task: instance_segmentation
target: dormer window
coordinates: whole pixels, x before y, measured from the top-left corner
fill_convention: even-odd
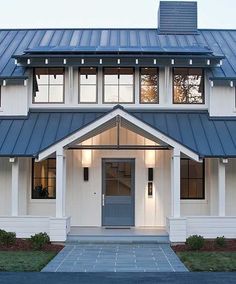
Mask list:
[[[62,68],[36,68],[34,71],[33,93],[33,103],[63,103],[64,101],[64,69]]]
[[[174,68],[173,73],[173,103],[176,104],[204,104],[204,73],[203,69],[199,68]]]
[[[112,103],[110,104],[119,103],[134,103],[134,69],[132,68],[104,68],[104,97],[103,99],[104,103]]]

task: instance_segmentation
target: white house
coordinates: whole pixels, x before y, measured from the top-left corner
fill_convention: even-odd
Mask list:
[[[167,231],[171,242],[183,242],[189,235],[200,234],[207,238],[222,236],[236,238],[236,98],[235,94],[236,74],[236,30],[197,29],[197,2],[168,2],[162,1],[159,8],[157,29],[27,29],[0,30],[0,84],[1,95],[0,118],[0,228],[16,232],[18,237],[27,237],[38,232],[48,232],[52,241],[65,241],[70,230],[75,227],[100,228],[115,228],[126,227],[147,229],[151,227]]]

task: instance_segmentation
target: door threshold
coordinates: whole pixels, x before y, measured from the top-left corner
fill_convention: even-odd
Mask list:
[[[103,228],[108,229],[131,229],[131,227],[129,226],[114,226],[116,227],[112,226],[106,226]]]

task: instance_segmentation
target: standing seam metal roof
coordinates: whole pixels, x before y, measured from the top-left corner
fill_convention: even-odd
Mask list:
[[[204,111],[186,112],[166,111],[164,112],[160,111],[130,110],[129,113],[143,122],[171,138],[196,153],[201,157],[236,157],[236,119],[231,117],[225,118],[210,118],[208,112]],[[83,111],[79,111],[71,112],[67,111],[41,112],[30,112],[27,118],[0,117],[0,156],[36,156],[44,150],[77,131],[88,125],[107,113],[109,111],[100,111],[88,110],[87,112]]]
[[[187,49],[207,48],[217,54],[224,54],[226,57],[221,68],[212,68],[212,76],[223,78],[236,78],[236,30],[210,30],[198,29],[199,34],[179,35],[169,35],[159,34],[157,29],[34,29],[22,29],[18,30],[0,30],[0,77],[16,77],[25,75],[26,69],[16,66],[12,57],[15,54],[22,54],[25,50],[30,49],[44,48],[49,50],[53,48],[70,49],[77,48],[81,50],[85,49],[97,48],[101,51],[112,50],[116,51],[120,48],[125,49],[130,49],[139,51],[146,48],[170,50]]]

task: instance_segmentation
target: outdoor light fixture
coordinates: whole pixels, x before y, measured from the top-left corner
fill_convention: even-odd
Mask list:
[[[148,182],[148,195],[149,197],[153,196],[153,182]]]
[[[146,150],[145,153],[145,161],[146,167],[151,168],[155,167],[155,158],[156,160],[155,150]]]
[[[153,168],[148,168],[148,195],[150,198],[153,194]]]
[[[89,179],[89,168],[88,167],[84,167],[83,169],[84,181],[88,181]]]
[[[92,156],[92,150],[86,149],[87,150],[82,150],[82,163],[83,171],[84,181],[88,181],[89,179],[89,167],[91,166]]]

